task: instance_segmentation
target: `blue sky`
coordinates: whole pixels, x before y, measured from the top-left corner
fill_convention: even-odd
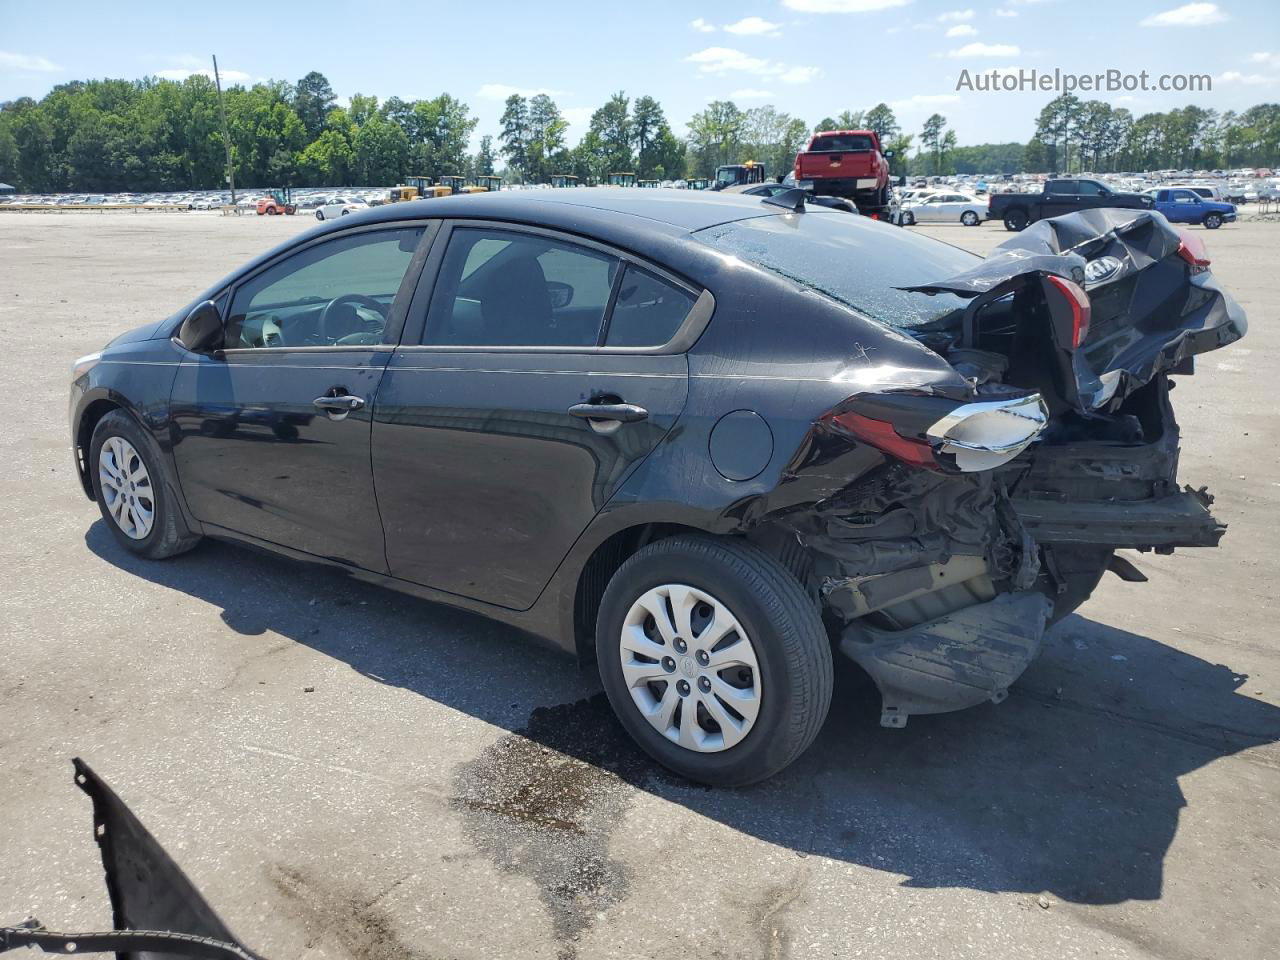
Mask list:
[[[1035,115],[1053,93],[956,92],[961,71],[1025,68],[1089,73],[1107,70],[1210,74],[1211,93],[1138,93],[1099,96],[1139,113],[1195,103],[1225,111],[1280,99],[1280,4],[1275,0],[1222,0],[1218,3],[1165,0],[981,0],[761,0],[757,2],[521,2],[447,3],[323,0],[302,3],[225,0],[212,4],[61,2],[57,4],[5,1],[0,2],[0,100],[42,95],[58,82],[91,77],[181,76],[208,68],[210,52],[232,78],[246,82],[267,77],[294,81],[312,68],[324,73],[342,98],[357,92],[417,99],[448,91],[468,103],[480,121],[475,134],[495,133],[506,94],[550,92],[571,121],[570,143],[583,134],[591,111],[614,91],[657,96],[679,135],[690,115],[712,99],[731,98],[744,108],[768,103],[813,123],[838,111],[888,101],[911,133],[935,110],[946,116],[962,144],[1029,138]]]

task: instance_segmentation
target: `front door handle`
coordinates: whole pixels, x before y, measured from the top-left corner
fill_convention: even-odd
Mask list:
[[[644,408],[637,405],[623,402],[615,403],[580,403],[572,405],[568,410],[569,415],[583,419],[611,421],[627,423],[645,420],[648,416],[648,411]]]
[[[314,406],[325,411],[331,420],[342,420],[351,412],[363,408],[365,404],[364,399],[356,396],[343,394],[345,395],[332,396],[328,395],[316,398],[313,402]]]

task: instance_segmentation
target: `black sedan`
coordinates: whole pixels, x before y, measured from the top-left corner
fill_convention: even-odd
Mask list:
[[[123,548],[159,560],[213,537],[245,542],[502,620],[596,664],[619,720],[644,749],[676,772],[713,784],[744,784],[778,772],[809,746],[828,713],[834,651],[856,660],[880,687],[883,724],[1001,699],[1037,652],[1045,626],[1083,602],[1106,570],[1137,578],[1115,549],[1215,545],[1222,532],[1202,494],[1181,493],[1175,480],[1178,434],[1168,397],[1170,374],[1191,372],[1192,356],[1240,337],[1245,318],[1214,282],[1203,248],[1188,245],[1158,214],[1098,211],[1036,225],[988,259],[866,219],[781,198],[588,189],[465,196],[391,205],[316,228],[247,264],[170,317],[126,334],[76,364],[69,411],[79,479]]]

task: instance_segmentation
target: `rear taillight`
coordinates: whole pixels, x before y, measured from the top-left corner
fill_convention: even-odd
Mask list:
[[[1088,295],[1082,287],[1070,280],[1054,275],[1048,275],[1047,280],[1064,298],[1071,312],[1071,348],[1075,349],[1087,338],[1091,319],[1091,305]]]
[[[908,464],[933,470],[941,470],[928,442],[902,436],[890,422],[871,418],[852,412],[831,415],[830,419],[858,439],[879,450]]]
[[[936,471],[953,472],[973,472],[992,469],[1011,461],[1037,438],[1048,422],[1048,412],[1039,394],[988,401],[979,401],[955,406],[940,416],[939,399],[921,400],[930,406],[914,409],[903,407],[904,422],[916,421],[922,436],[907,436],[892,422],[850,411],[830,414],[828,419],[855,439],[907,464]]]
[[[1206,247],[1199,237],[1185,230],[1179,230],[1180,242],[1178,254],[1189,266],[1193,275],[1203,272],[1209,268],[1210,262]]]

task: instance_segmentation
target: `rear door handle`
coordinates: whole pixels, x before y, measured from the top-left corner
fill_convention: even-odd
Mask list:
[[[336,420],[344,419],[350,412],[364,408],[365,402],[363,398],[351,395],[327,396],[317,397],[313,402],[314,406],[326,412],[331,419]]]
[[[616,421],[622,423],[636,422],[647,419],[648,411],[644,408],[637,405],[623,402],[616,403],[582,403],[574,404],[568,409],[568,413],[572,416],[584,419]]]

